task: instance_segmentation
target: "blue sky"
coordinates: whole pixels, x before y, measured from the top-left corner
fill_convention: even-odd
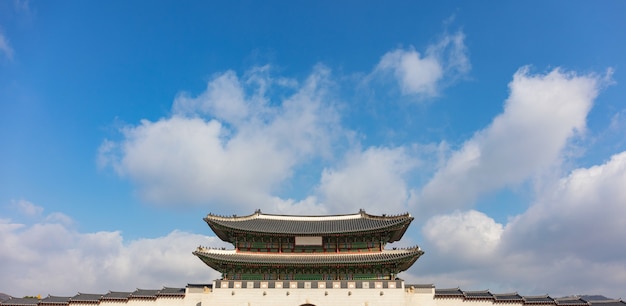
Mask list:
[[[626,231],[626,118],[624,2],[541,1],[511,2],[376,3],[315,1],[311,3],[269,2],[71,1],[60,2],[9,0],[0,2],[0,244],[6,246],[0,257],[0,289],[11,295],[61,295],[209,282],[219,276],[190,254],[198,245],[222,245],[201,219],[208,213],[246,215],[258,208],[269,214],[351,214],[362,208],[374,214],[410,212],[416,219],[400,246],[420,245],[426,253],[403,277],[406,281],[468,290],[517,291],[521,294],[599,294],[626,298],[626,249],[622,233]]]

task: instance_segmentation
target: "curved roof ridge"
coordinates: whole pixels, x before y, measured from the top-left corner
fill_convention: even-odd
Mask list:
[[[246,220],[255,219],[262,212],[258,208],[255,212],[249,215],[241,216],[236,216],[238,215],[234,214],[231,216],[221,215],[210,213],[207,215],[205,219],[209,218],[211,219],[225,221],[241,220],[242,221]]]
[[[498,295],[519,295],[517,291],[513,292],[509,292],[501,293],[491,293],[490,291],[491,294],[495,296]]]
[[[463,290],[464,293],[485,293],[494,294],[490,292],[489,289],[484,289],[486,290]]]
[[[364,218],[375,219],[387,219],[406,218],[412,216],[408,212],[392,215],[383,214],[381,215],[368,214],[364,209],[360,209],[358,213],[346,214],[322,215],[298,215],[276,214],[262,213],[259,208],[255,212],[249,215],[239,216],[235,214],[231,216],[220,215],[209,213],[206,218],[224,221],[245,221],[253,219],[283,220],[296,221],[322,221],[345,220]]]
[[[460,287],[456,286],[458,287],[441,288],[436,288],[439,290],[461,290]]]
[[[239,233],[252,233],[256,235],[287,236],[316,236],[352,234],[363,234],[384,231],[388,231],[387,243],[398,241],[403,236],[409,225],[415,219],[408,213],[392,216],[383,215],[379,216],[367,214],[362,208],[358,213],[345,215],[312,216],[282,215],[264,214],[258,209],[251,215],[239,217],[235,215],[228,217],[209,214],[203,219],[221,240],[233,243]]]
[[[258,215],[258,219],[278,220],[301,221],[334,221],[345,220],[358,219],[363,217],[363,215],[359,213],[354,214],[330,215],[298,215],[300,216],[292,215],[263,214]]]
[[[388,215],[389,214],[376,215],[370,214],[365,212],[365,210],[361,209],[359,213],[366,217],[374,219],[382,219],[380,218],[389,219],[399,219],[404,218],[411,217],[411,214],[408,212],[406,212],[398,214],[394,214]]]

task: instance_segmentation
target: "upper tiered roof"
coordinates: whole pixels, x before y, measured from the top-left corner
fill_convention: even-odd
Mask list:
[[[381,232],[388,232],[390,236],[388,242],[398,241],[403,235],[413,218],[407,213],[400,215],[389,216],[385,215],[380,216],[368,214],[363,210],[355,214],[318,216],[298,216],[265,214],[258,210],[249,216],[221,216],[210,214],[203,218],[219,238],[225,241],[232,242],[231,233],[249,233],[274,236],[321,236],[351,234],[363,234]]]

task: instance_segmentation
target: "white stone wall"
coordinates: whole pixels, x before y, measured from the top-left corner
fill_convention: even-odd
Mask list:
[[[156,300],[154,306],[183,306],[185,298],[181,296],[182,297],[178,297],[158,296]],[[141,305],[142,306],[147,306],[145,305]],[[137,305],[137,306],[141,306],[139,305]]]
[[[406,292],[402,289],[301,289],[284,288],[278,289],[260,289],[218,289],[202,298],[202,306],[219,305],[273,306],[276,305],[293,305],[312,304],[318,306],[337,306],[358,305],[377,306],[406,305]]]
[[[434,299],[434,287],[428,288],[419,288],[410,287],[405,289],[405,300],[403,305],[410,306],[416,305],[423,306],[439,306]]]

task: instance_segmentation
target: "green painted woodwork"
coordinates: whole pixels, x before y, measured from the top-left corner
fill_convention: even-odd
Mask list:
[[[258,274],[240,274],[240,279],[243,280],[262,280],[264,279],[264,275]]]

